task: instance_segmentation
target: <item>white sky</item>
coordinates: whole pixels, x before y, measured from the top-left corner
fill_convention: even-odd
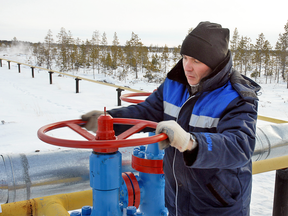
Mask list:
[[[82,40],[91,39],[92,35],[95,30],[99,30],[101,37],[104,31],[107,35],[108,43],[112,43],[114,32],[116,32],[121,45],[125,45],[126,41],[130,40],[132,31],[139,36],[143,44],[148,46],[152,44],[162,46],[166,44],[170,47],[180,45],[191,27],[196,27],[199,22],[204,21],[216,22],[230,29],[230,39],[236,27],[240,36],[249,36],[254,44],[260,33],[263,33],[265,37],[271,44],[274,47],[280,33],[284,33],[284,26],[288,20],[287,12],[288,4],[287,0],[262,1],[258,0],[244,0],[240,1],[222,0],[147,0],[143,1],[137,0],[59,0],[0,0],[1,4],[0,9],[0,40],[12,40],[14,36],[20,41],[43,42],[50,28],[56,41],[56,36],[60,31],[61,27],[71,31],[73,38],[79,37]]]

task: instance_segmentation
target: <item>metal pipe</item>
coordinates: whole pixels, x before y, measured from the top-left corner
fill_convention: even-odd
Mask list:
[[[288,153],[288,132],[287,134],[288,128],[288,124],[286,123],[284,124],[271,124],[259,127],[257,127],[256,138],[256,144],[253,156],[252,157],[252,161],[258,161],[287,155]]]
[[[88,191],[83,191],[65,194],[57,194],[59,195],[41,197],[28,200],[21,201],[13,203],[9,203],[1,205],[1,211],[0,215],[3,216],[19,215],[24,216],[37,216],[41,215],[50,216],[69,216],[68,210],[69,211],[82,208],[84,206],[92,206],[92,190],[86,190]]]
[[[2,154],[0,158],[0,204],[32,199],[43,196],[48,196],[63,193],[69,193],[79,191],[87,190],[91,189],[89,182],[89,160],[92,150],[72,149],[65,150],[61,150],[44,152],[36,152],[29,154]],[[136,171],[131,167],[131,158],[133,147],[120,149],[122,156],[122,172],[132,172]]]
[[[258,174],[260,173],[272,171],[280,169],[284,169],[288,167],[288,155],[285,156],[277,157],[264,160],[258,161],[253,162],[252,165],[252,174]]]
[[[61,193],[69,193],[79,191],[87,190],[91,189],[89,183],[89,157],[91,154],[91,150],[70,149],[44,152],[36,152],[28,154],[2,154],[0,158],[0,203],[7,203],[20,201],[45,196],[53,195]],[[288,155],[288,124],[264,125],[257,128],[256,139],[256,145],[252,160],[258,163],[258,161]],[[122,172],[136,172],[131,166],[131,157],[134,147],[122,148],[119,150],[122,154]],[[277,166],[272,169],[277,169],[286,168]],[[266,171],[257,171],[257,173]],[[253,170],[254,175],[256,170]]]

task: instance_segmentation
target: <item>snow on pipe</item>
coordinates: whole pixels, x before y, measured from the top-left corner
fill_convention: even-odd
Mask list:
[[[69,193],[91,189],[89,178],[89,157],[91,154],[91,150],[68,149],[70,150],[62,150],[43,152],[38,152],[27,154],[2,154],[0,158],[0,204],[15,202],[45,196],[53,195],[61,193]],[[252,157],[252,161],[258,161],[283,156],[288,154],[288,124],[273,124],[257,127],[255,152]],[[120,151],[122,154],[122,172],[136,172],[131,166],[131,157],[134,146],[127,148],[121,148]]]
[[[89,178],[89,159],[92,150],[72,149],[66,150],[56,150],[44,152],[35,152],[27,154],[5,154],[0,155],[0,204],[8,203],[26,200],[39,197],[87,190],[91,189]],[[131,158],[133,147],[119,149],[122,154],[122,172],[136,172],[131,166]]]

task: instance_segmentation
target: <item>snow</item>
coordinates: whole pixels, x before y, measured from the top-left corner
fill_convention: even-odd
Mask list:
[[[45,125],[56,122],[74,119],[79,119],[82,114],[95,109],[101,110],[105,107],[109,109],[117,107],[117,93],[115,88],[90,82],[83,80],[79,81],[80,93],[75,93],[75,81],[73,77],[53,75],[53,84],[49,84],[49,75],[47,71],[35,69],[35,78],[32,78],[31,67],[21,65],[21,73],[19,73],[17,64],[11,62],[11,70],[8,69],[8,65],[6,61],[2,61],[2,67],[0,67],[0,148],[1,154],[10,153],[26,153],[38,150],[43,151],[50,151],[59,147],[47,144],[39,140],[37,136],[37,132],[39,128]],[[284,111],[288,110],[288,96],[286,83],[282,83],[276,84],[273,79],[271,84],[264,84],[265,80],[258,81],[262,87],[259,104],[259,115],[286,120],[288,120],[288,113]],[[272,215],[274,190],[275,171],[253,175],[253,183],[251,207],[251,216],[265,216]],[[97,75],[96,80],[106,80],[117,85],[126,86],[130,86],[131,88],[151,92],[159,85],[147,83],[143,81],[135,82],[132,78],[124,83],[117,82],[102,75]],[[17,53],[8,53],[0,50],[0,57],[3,58],[26,63],[27,56]],[[69,139],[80,139],[77,134],[65,129],[49,132],[53,135]],[[77,76],[84,76],[88,78],[93,77],[86,72],[77,74]],[[122,101],[122,107],[130,104]],[[259,121],[259,125],[268,123]],[[126,89],[122,94],[129,93]]]

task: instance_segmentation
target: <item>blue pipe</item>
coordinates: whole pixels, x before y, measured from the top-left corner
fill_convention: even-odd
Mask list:
[[[146,216],[168,216],[168,211],[165,205],[165,198],[164,193],[165,189],[165,178],[164,174],[154,174],[139,172],[139,177],[137,179],[141,188],[141,200],[139,208],[142,213]],[[163,159],[164,155],[164,151],[159,149],[158,143],[152,143],[154,144],[149,144],[146,149],[144,146],[136,147],[133,153],[136,157],[136,155],[142,158],[146,158],[148,160],[156,160]],[[149,133],[149,137],[155,135],[155,133]]]
[[[90,157],[90,185],[93,190],[93,206],[91,216],[121,216],[120,201],[120,187],[122,179],[121,174],[121,165],[122,157],[121,153],[118,151],[114,153],[105,154],[93,152]]]
[[[165,179],[164,174],[151,174],[140,172],[139,173],[139,181],[141,180],[143,188],[144,188],[144,195],[141,199],[141,203],[139,207],[140,212],[144,213],[144,215],[151,216],[166,216],[168,212],[165,206],[164,193]]]

